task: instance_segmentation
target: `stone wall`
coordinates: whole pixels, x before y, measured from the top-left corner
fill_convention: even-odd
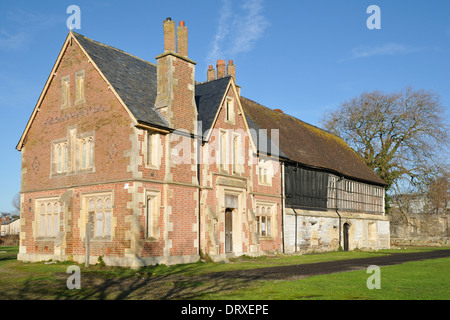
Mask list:
[[[286,208],[285,223],[285,245],[287,253],[297,252],[304,253],[313,251],[317,252],[338,250],[340,245],[344,249],[344,225],[348,224],[348,250],[363,249],[386,249],[390,247],[389,225],[389,221],[385,216],[357,213],[343,212],[339,211],[339,214],[332,210],[326,211],[317,211]]]
[[[392,210],[389,214],[390,221],[391,243],[395,245],[444,245],[449,244],[450,231],[449,229],[450,215],[411,214],[403,214],[398,211]]]

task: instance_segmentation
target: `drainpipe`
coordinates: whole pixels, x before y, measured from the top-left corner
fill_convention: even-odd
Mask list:
[[[281,220],[282,232],[282,252],[285,253],[285,237],[284,222],[285,202],[285,197],[284,178],[284,162],[281,162],[281,166],[282,170],[281,175],[281,210],[282,218],[281,216],[282,222]]]
[[[297,240],[298,236],[297,225],[298,224],[297,219],[298,221],[297,217],[297,213],[295,209],[293,208],[295,215],[295,252],[297,252]]]
[[[85,267],[89,267],[90,246],[90,238],[91,222],[89,222],[86,224],[85,241]]]
[[[340,245],[341,247],[341,216],[338,211],[338,182],[342,181],[343,179],[343,177],[339,177],[339,178],[336,182],[335,202],[335,210],[338,216],[339,222],[339,236],[338,249]]]
[[[198,130],[197,141],[197,168],[198,190],[198,255],[201,259],[200,255],[201,249],[201,194],[202,190],[201,183],[201,173],[200,175],[201,167],[201,150],[203,146],[203,137],[201,123],[202,122],[198,122],[200,129]]]

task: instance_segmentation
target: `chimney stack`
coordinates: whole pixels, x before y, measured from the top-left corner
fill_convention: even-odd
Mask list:
[[[183,20],[181,21],[177,30],[175,30],[175,23],[171,18],[167,18],[163,23],[164,41],[164,52],[156,57],[157,63],[157,95],[155,103],[155,107],[167,121],[170,127],[176,129],[184,129],[193,134],[197,133],[196,125],[197,115],[197,111],[195,103],[195,67],[196,63],[187,57],[187,29]]]
[[[217,60],[217,78],[220,78],[225,76],[226,74],[225,72],[226,64],[225,60]]]
[[[170,51],[175,52],[176,52],[175,27],[175,21],[172,21],[170,17],[168,17],[164,22],[163,20],[164,40],[164,52]]]
[[[177,53],[182,56],[187,57],[188,55],[188,31],[184,21],[180,21],[177,30]]]
[[[227,75],[229,75],[233,76],[235,81],[236,81],[236,73],[235,66],[233,62],[233,60],[229,60],[229,63],[227,67]]]
[[[207,72],[207,81],[210,81],[215,79],[215,71],[212,65],[209,65],[209,68]]]

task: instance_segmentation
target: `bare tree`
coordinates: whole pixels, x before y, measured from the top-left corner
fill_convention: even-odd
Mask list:
[[[13,198],[11,203],[12,203],[14,210],[14,212],[12,212],[16,215],[20,214],[20,195],[18,192]]]
[[[340,137],[345,141],[358,153],[362,155],[367,165],[388,184],[388,189],[402,193],[408,190],[416,190],[422,186],[422,182],[427,181],[439,171],[439,164],[448,159],[448,150],[449,144],[448,125],[445,121],[444,109],[437,94],[424,90],[414,90],[409,87],[401,91],[387,94],[379,91],[364,93],[340,105],[336,111],[325,114],[322,120],[322,126],[330,132]]]
[[[428,208],[429,213],[434,214],[446,214],[449,208],[450,202],[450,171],[444,171],[432,180],[431,180],[429,184],[428,195],[429,210]]]

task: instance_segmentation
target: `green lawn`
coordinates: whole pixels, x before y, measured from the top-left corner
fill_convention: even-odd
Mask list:
[[[235,259],[228,263],[198,263],[169,266],[160,265],[147,267],[135,270],[127,268],[94,266],[87,268],[79,264],[81,271],[81,290],[68,290],[66,284],[67,279],[70,275],[66,273],[68,266],[77,264],[73,262],[43,263],[24,263],[17,261],[16,256],[18,251],[18,247],[0,247],[0,277],[0,289],[2,293],[1,299],[139,299],[229,299],[266,300],[281,299],[285,300],[312,299],[386,299],[390,300],[397,299],[411,300],[416,299],[449,300],[450,282],[450,258],[411,262],[400,265],[381,267],[381,289],[369,290],[365,284],[370,275],[364,270],[317,276],[293,281],[247,281],[239,279],[207,279],[200,276],[212,272],[235,270],[294,264],[311,263],[370,257],[384,255],[394,252],[408,252],[424,250],[435,250],[439,248],[411,248],[407,250],[383,250],[375,252],[335,252],[289,256],[285,255],[267,256],[255,258],[243,257]]]
[[[325,275],[321,275],[293,281],[259,281],[258,283],[239,290],[231,290],[227,292],[221,292],[209,295],[207,299],[249,299],[274,300],[278,299],[287,300],[302,300],[306,299],[337,300],[450,300],[450,258],[439,259],[411,262],[393,266],[380,267],[380,280],[381,288],[369,290],[366,284],[368,278],[372,274],[367,274],[366,270],[362,270]]]

